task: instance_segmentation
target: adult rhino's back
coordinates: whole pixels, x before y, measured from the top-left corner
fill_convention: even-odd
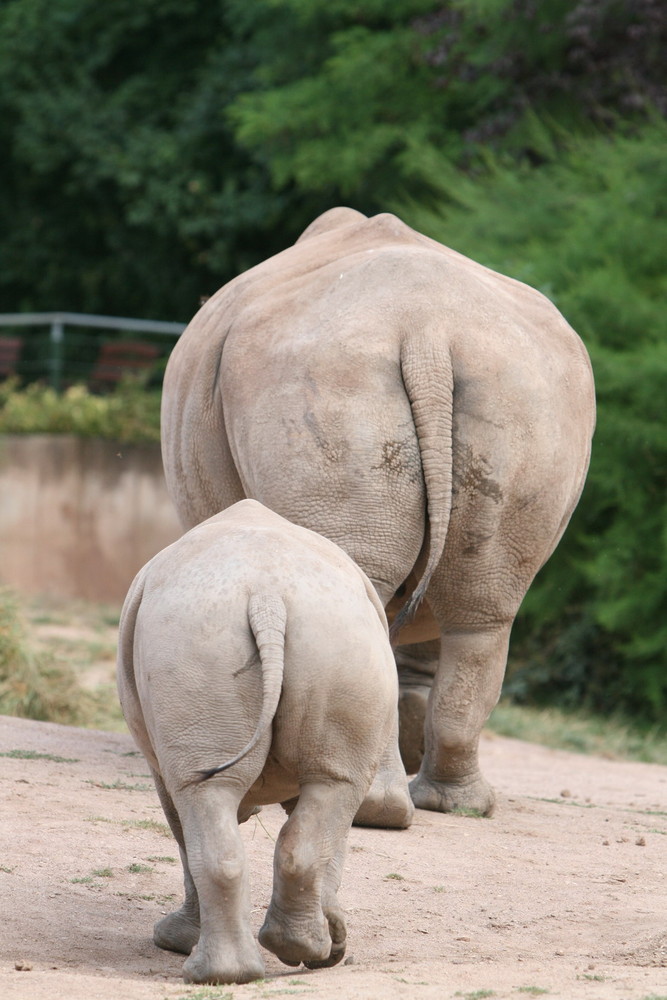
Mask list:
[[[561,354],[590,377],[587,357],[580,340],[551,302],[533,288],[493,271],[416,232],[388,213],[369,219],[350,209],[335,209],[316,220],[293,246],[265,261],[225,285],[202,306],[178,342],[169,363],[165,381],[167,404],[164,416],[169,431],[180,418],[179,398],[201,380],[212,394],[228,360],[222,366],[222,351],[245,350],[279,363],[281,355],[297,359],[300,369],[324,355],[335,361],[337,351],[354,362],[356,350],[361,361],[368,354],[392,356],[403,340],[425,330],[462,355],[493,349],[494,342],[509,356],[519,351],[545,363]],[[352,365],[346,365],[348,378],[353,378]]]

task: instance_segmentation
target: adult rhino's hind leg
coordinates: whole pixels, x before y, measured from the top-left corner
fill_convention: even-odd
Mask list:
[[[439,663],[440,639],[429,641],[399,646],[394,650],[399,682],[399,752],[407,774],[416,774],[420,768],[424,753],[424,734],[427,706],[434,677]]]
[[[398,714],[388,744],[382,756],[377,772],[370,789],[354,817],[354,825],[398,829],[404,829],[410,826],[414,815],[414,806],[411,798],[406,774],[399,750],[398,737]]]
[[[425,753],[419,772],[410,784],[412,799],[417,808],[446,812],[469,812],[486,816],[492,813],[495,802],[494,792],[481,773],[478,760],[479,740],[482,728],[499,697],[505,669],[511,624],[445,633],[441,642],[440,662],[428,703],[425,728]]]

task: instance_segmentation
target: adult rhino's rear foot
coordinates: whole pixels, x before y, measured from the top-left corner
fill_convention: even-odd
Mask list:
[[[414,806],[410,796],[407,779],[404,773],[379,772],[354,818],[354,825],[401,829],[409,828],[414,815]]]
[[[438,781],[428,777],[421,771],[410,783],[410,794],[416,808],[441,812],[456,812],[481,816],[491,816],[495,805],[495,795],[492,788],[479,772],[469,778],[456,781]]]
[[[354,825],[401,829],[407,828],[411,824],[414,814],[414,807],[411,801],[405,769],[399,752],[398,735],[398,714],[397,712],[391,735],[383,753],[375,777],[369,790],[353,820]]]
[[[160,948],[189,955],[198,941],[200,933],[199,922],[184,913],[182,908],[169,914],[154,924],[153,941]]]

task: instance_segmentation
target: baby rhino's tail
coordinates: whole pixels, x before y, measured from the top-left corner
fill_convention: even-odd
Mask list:
[[[198,781],[204,781],[236,764],[252,750],[273,721],[282,691],[284,668],[284,653],[286,622],[287,615],[284,603],[279,596],[268,593],[251,594],[248,605],[248,620],[256,642],[261,663],[263,687],[262,708],[255,732],[248,744],[234,757],[220,766],[201,772]]]

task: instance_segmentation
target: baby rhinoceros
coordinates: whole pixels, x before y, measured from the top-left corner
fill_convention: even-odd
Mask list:
[[[258,941],[287,965],[328,966],[339,962],[345,953],[346,923],[337,898],[347,834],[384,754],[397,758],[397,678],[382,605],[368,579],[350,558],[330,540],[288,522],[255,501],[244,500],[197,526],[151,560],[138,574],[129,591],[121,617],[118,662],[119,695],[128,726],[151,767],[163,810],[180,847],[186,897],[181,908],[158,921],[153,932],[156,945],[190,955],[184,964],[184,980],[199,983],[244,983],[264,976],[264,965],[252,932],[245,857],[238,826],[263,804],[282,802],[288,816],[276,842],[273,894]]]

